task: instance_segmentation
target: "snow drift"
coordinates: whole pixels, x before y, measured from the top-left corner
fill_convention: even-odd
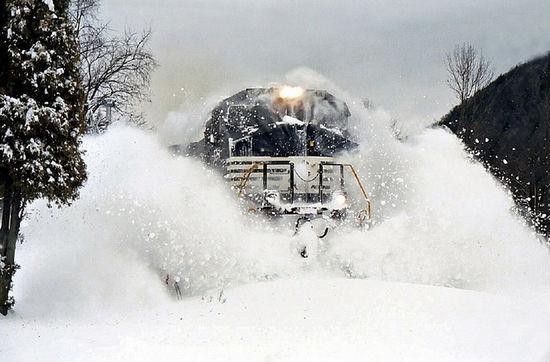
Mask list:
[[[53,320],[24,320],[20,325],[15,318],[0,325],[0,336],[3,340],[2,357],[7,361],[109,361],[148,362],[153,360],[168,361],[305,361],[389,361],[488,362],[547,361],[550,354],[548,347],[550,315],[545,315],[528,304],[484,293],[414,284],[309,276],[293,279],[281,279],[267,283],[252,283],[225,291],[221,299],[219,292],[170,304],[162,303],[150,310],[108,313],[92,318],[83,316]]]

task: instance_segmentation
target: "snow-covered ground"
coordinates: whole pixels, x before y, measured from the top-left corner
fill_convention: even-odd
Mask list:
[[[364,178],[374,203],[376,225],[368,232],[347,227],[329,234],[327,242],[307,261],[297,255],[291,229],[252,216],[244,217],[220,176],[194,160],[170,156],[155,135],[123,126],[113,126],[105,135],[86,138],[89,179],[78,200],[68,209],[50,209],[42,203],[33,204],[23,230],[25,237],[16,254],[22,268],[15,277],[15,311],[0,323],[0,361],[128,361],[267,360],[478,361],[548,361],[550,357],[550,260],[547,246],[513,214],[511,198],[481,166],[470,160],[455,137],[443,130],[427,130],[400,143],[391,134],[389,117],[379,110],[366,114],[354,108],[356,131],[364,141],[358,154],[348,155]],[[173,290],[164,285],[166,275],[180,280],[184,300],[177,300]]]
[[[531,305],[488,294],[455,289],[389,282],[311,276],[250,284],[229,290],[181,301],[165,301],[159,305],[143,308],[130,307],[124,311],[72,318],[40,319],[13,317],[2,330],[2,356],[5,361],[304,361],[467,361],[547,361],[550,356],[548,346],[550,338],[550,315],[542,314]]]

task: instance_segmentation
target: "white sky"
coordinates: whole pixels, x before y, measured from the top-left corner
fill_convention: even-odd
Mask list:
[[[431,0],[421,1],[345,0],[306,0],[302,1],[280,0],[225,0],[103,0],[104,17],[110,19],[114,28],[129,26],[136,29],[151,26],[154,32],[153,49],[161,66],[156,72],[153,81],[153,102],[146,107],[152,122],[161,123],[169,111],[177,110],[185,102],[194,102],[213,95],[226,95],[248,86],[258,86],[283,80],[286,73],[299,66],[306,66],[328,77],[342,88],[358,97],[367,97],[401,119],[437,119],[449,110],[453,103],[452,96],[445,85],[444,54],[458,42],[468,41],[484,49],[485,55],[493,61],[499,74],[519,63],[550,50],[550,0],[507,1],[503,0]]]

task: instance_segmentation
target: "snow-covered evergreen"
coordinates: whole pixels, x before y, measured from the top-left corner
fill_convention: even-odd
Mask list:
[[[44,198],[59,205],[67,203],[76,197],[78,188],[82,185],[86,177],[85,166],[79,146],[83,127],[83,97],[79,79],[78,64],[78,43],[66,15],[67,8],[66,1],[54,1],[54,7],[40,0],[9,0],[3,6],[1,43],[0,88],[0,182],[3,186],[3,220],[0,238],[2,256],[5,264],[2,280],[0,302],[7,297],[6,289],[13,273],[15,241],[25,204],[37,198]]]
[[[78,78],[77,63],[78,58],[77,44],[66,18],[57,15],[42,1],[17,0],[8,2],[7,9],[9,15],[7,24],[8,80],[0,100],[0,167],[24,190],[24,199],[29,200],[39,197],[46,197],[51,200],[64,202],[75,196],[76,190],[83,182],[85,168],[78,149],[82,123],[81,111],[82,99]]]

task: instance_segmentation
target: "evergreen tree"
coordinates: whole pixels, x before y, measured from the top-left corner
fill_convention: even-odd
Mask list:
[[[41,0],[7,0],[2,2],[0,12],[0,183],[2,190],[2,219],[0,233],[0,311],[5,316],[15,301],[9,295],[13,275],[18,267],[15,261],[15,249],[25,205],[38,198],[44,198],[59,206],[67,204],[78,196],[78,190],[86,178],[85,166],[79,146],[84,127],[83,106],[83,95],[79,78],[78,42],[67,16],[68,0],[55,0],[49,5]]]

